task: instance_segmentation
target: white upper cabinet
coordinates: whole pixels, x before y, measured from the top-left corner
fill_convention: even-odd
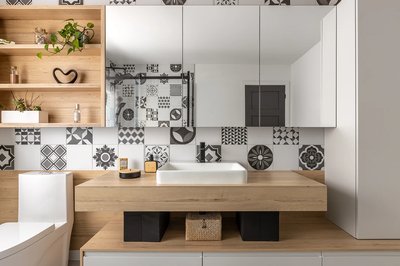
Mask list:
[[[185,6],[183,10],[183,59],[185,67],[193,67],[195,75],[195,126],[200,127],[245,126],[245,85],[259,85],[259,7],[255,6]]]
[[[260,12],[260,87],[266,98],[273,96],[273,93],[284,93],[286,98],[278,103],[284,112],[276,113],[270,109],[263,110],[263,102],[261,102],[261,109],[260,122],[261,126],[270,126],[279,121],[281,126],[308,127],[334,127],[336,123],[335,109],[336,99],[336,7],[327,6],[315,7],[298,6],[284,7],[278,7],[262,6]],[[275,87],[280,90],[270,92]]]

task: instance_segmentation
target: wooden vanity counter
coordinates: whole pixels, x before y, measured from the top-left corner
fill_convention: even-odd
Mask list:
[[[248,183],[241,185],[156,185],[155,174],[142,174],[142,178],[126,180],[119,179],[118,172],[111,172],[86,182],[75,187],[75,210],[83,212],[90,211],[168,211],[173,212],[196,211],[317,211],[327,211],[327,189],[325,185],[305,177],[297,173],[289,171],[266,171],[264,172],[248,172]]]

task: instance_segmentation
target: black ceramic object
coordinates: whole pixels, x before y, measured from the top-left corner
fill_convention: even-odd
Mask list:
[[[57,72],[61,72],[64,76],[69,76],[72,72],[74,75],[74,77],[69,81],[63,84],[70,84],[75,83],[78,77],[78,74],[76,70],[72,69],[65,73],[64,71],[59,68],[55,68],[54,70],[53,68],[53,76],[57,83],[62,84],[64,83],[60,81],[57,76]]]

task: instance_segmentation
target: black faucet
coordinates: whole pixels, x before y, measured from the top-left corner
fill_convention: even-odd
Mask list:
[[[200,142],[200,157],[199,162],[201,163],[205,163],[205,153],[206,147],[205,142]]]

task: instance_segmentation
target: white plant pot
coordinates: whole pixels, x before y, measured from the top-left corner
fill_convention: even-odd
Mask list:
[[[18,111],[1,111],[1,123],[48,123],[48,112],[42,111],[26,111],[22,112]]]

